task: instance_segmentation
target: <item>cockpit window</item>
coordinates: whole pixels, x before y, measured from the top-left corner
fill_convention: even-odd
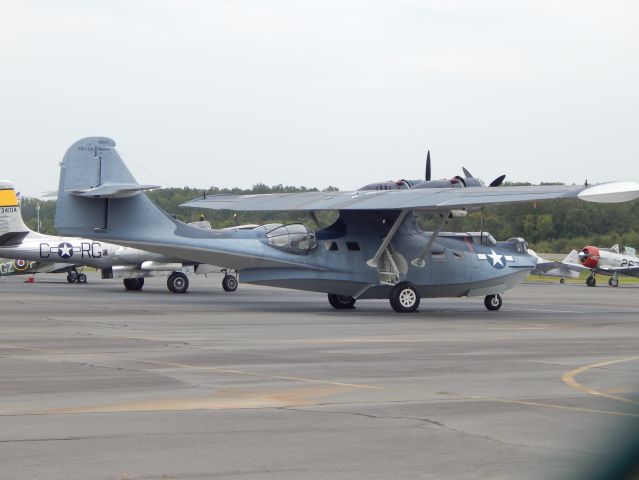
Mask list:
[[[291,224],[277,227],[267,233],[266,238],[269,245],[276,248],[288,251],[289,253],[302,254],[306,254],[316,247],[316,241],[315,236],[304,224]]]
[[[473,243],[489,246],[495,246],[497,242],[491,234],[487,232],[474,232],[469,234],[470,238],[472,239]]]
[[[515,245],[515,248],[518,253],[527,253],[528,249],[528,244],[526,240],[522,238],[516,237],[512,237],[506,241]]]

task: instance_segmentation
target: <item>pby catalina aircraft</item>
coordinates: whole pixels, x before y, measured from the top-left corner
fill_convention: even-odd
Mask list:
[[[462,182],[423,182],[411,188],[239,196],[225,195],[208,196],[184,204],[191,207],[237,211],[304,211],[313,217],[315,211],[330,210],[339,212],[339,218],[332,224],[313,232],[306,225],[264,225],[248,230],[202,230],[180,222],[157,208],[142,191],[151,187],[137,183],[116,151],[114,141],[104,137],[90,137],[78,141],[69,148],[62,160],[55,227],[66,234],[89,236],[196,262],[225,265],[240,271],[243,282],[327,293],[330,304],[337,309],[353,308],[358,299],[387,298],[396,312],[416,312],[422,297],[484,296],[485,307],[497,311],[502,305],[501,293],[522,281],[536,265],[536,257],[528,254],[526,242],[517,238],[497,243],[489,233],[442,233],[447,219],[483,205],[550,199],[578,198],[589,201],[618,202],[639,198],[639,183],[617,182],[587,187],[583,186],[505,187],[464,186]],[[434,232],[422,232],[415,221],[415,211],[433,214],[441,220]]]
[[[620,253],[619,246],[615,245],[610,248],[603,248],[591,246],[586,246],[579,252],[573,250],[563,262],[566,267],[578,270],[589,270],[590,274],[586,280],[586,284],[591,287],[596,286],[596,274],[601,274],[611,276],[607,283],[613,287],[617,287],[619,283],[618,276],[621,275],[639,277],[639,257],[636,256],[635,249],[630,247],[625,247],[623,253]]]
[[[14,263],[6,266],[7,271],[11,270],[13,274],[50,273],[68,272],[67,279],[70,283],[86,283],[86,275],[77,271],[76,266],[90,266],[101,270],[102,278],[122,278],[126,290],[141,290],[144,284],[144,278],[170,272],[167,281],[167,286],[170,291],[176,293],[185,293],[190,283],[185,272],[205,273],[215,271],[215,267],[160,254],[83,238],[60,237],[40,234],[32,231],[24,224],[13,185],[7,181],[0,181],[0,257],[16,259]],[[225,275],[223,287],[227,292],[237,289],[237,278],[232,275]],[[198,227],[190,228],[210,228],[209,222],[198,222]]]

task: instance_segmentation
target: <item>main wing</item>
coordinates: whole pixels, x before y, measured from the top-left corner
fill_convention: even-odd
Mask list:
[[[589,187],[581,186],[518,186],[491,188],[483,187],[365,191],[315,192],[245,195],[214,195],[192,200],[181,205],[188,207],[217,210],[248,211],[310,211],[333,210],[405,210],[446,211],[480,206],[565,198],[579,198],[590,202],[611,203],[628,201],[639,197],[639,183],[626,181],[601,184]]]

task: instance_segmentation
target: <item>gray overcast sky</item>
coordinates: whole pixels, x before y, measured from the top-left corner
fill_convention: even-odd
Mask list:
[[[140,0],[97,2],[82,0],[3,0],[0,4],[0,125],[1,178],[11,179],[24,194],[35,195],[57,187],[58,163],[70,144],[84,136],[103,135],[114,138],[139,181],[175,186],[248,186],[260,182],[351,189],[372,181],[423,176],[425,152],[430,147],[433,157],[433,176],[439,178],[459,174],[462,166],[487,181],[505,172],[511,180],[582,182],[632,178],[639,181],[639,1],[482,1],[311,1],[289,0],[252,1]]]

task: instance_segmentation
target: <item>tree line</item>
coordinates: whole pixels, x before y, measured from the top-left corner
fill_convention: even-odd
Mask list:
[[[445,229],[449,231],[478,231],[482,230],[489,232],[499,241],[512,237],[524,237],[536,251],[550,253],[561,253],[588,245],[607,247],[616,244],[639,247],[639,200],[618,204],[598,204],[572,199],[559,201],[527,202],[496,207],[488,206],[479,211],[470,212],[466,217],[450,219]],[[214,228],[222,228],[240,224],[290,223],[301,222],[315,228],[308,214],[301,212],[239,212],[203,210],[181,207],[180,204],[205,195],[226,194],[291,193],[313,191],[320,191],[316,188],[258,184],[248,189],[211,187],[206,190],[187,187],[158,189],[148,192],[149,197],[163,210],[181,220],[187,222],[205,219],[211,222]],[[37,231],[37,205],[40,205],[41,232],[55,235],[54,220],[56,201],[31,198],[23,198],[21,203],[23,219],[30,228]],[[440,220],[431,216],[419,214],[418,221],[424,230],[432,230]],[[321,226],[327,225],[336,218],[335,212],[317,212]],[[335,187],[327,187],[322,191],[337,191]]]

